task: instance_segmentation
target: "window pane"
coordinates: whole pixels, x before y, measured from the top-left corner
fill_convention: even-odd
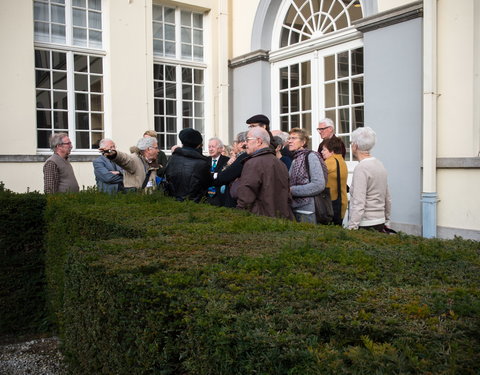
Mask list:
[[[101,29],[102,28],[101,15],[101,14],[102,13],[89,11],[88,14],[89,28]]]
[[[103,128],[103,114],[96,113],[92,113],[91,118],[91,129],[94,130],[102,130]]]
[[[169,42],[165,42],[165,55],[169,57],[175,57],[176,54],[175,43]]]
[[[290,87],[297,87],[299,84],[299,65],[297,64],[293,64],[295,65],[291,65],[290,70]]]
[[[337,55],[338,60],[337,63],[338,74],[338,78],[347,77],[349,74],[348,52],[342,52]]]
[[[57,25],[53,24],[52,27],[52,42],[55,43],[59,43],[64,44],[66,40],[65,31],[65,26],[61,25]]]
[[[163,100],[155,99],[154,102],[154,114],[157,115],[164,115],[164,102]]]
[[[67,130],[68,128],[68,112],[64,111],[53,111],[53,116],[54,126],[55,130]]]
[[[176,132],[176,122],[175,118],[171,118],[170,117],[166,118],[166,131],[169,132]]]
[[[203,117],[204,115],[204,107],[203,103],[194,102],[194,113],[195,117]]]
[[[331,56],[327,56],[324,58],[324,62],[325,66],[324,65],[325,76],[325,80],[328,81],[335,79],[335,56],[333,55]]]
[[[195,70],[194,73],[194,83],[199,84],[203,84],[204,82],[204,77],[203,70]]]
[[[68,109],[67,102],[67,92],[63,91],[54,91],[53,94],[54,100],[53,105],[54,103],[54,109],[62,109],[66,110]]]
[[[50,75],[50,71],[35,70],[37,71],[35,72],[36,78],[36,88],[44,88],[48,89],[51,88]]]
[[[181,47],[182,55],[181,57],[185,59],[192,59],[192,47],[189,45],[182,44],[182,49]]]
[[[156,21],[162,21],[163,19],[163,7],[159,6],[154,4],[153,7],[153,20]]]
[[[73,0],[73,5],[79,7],[85,8],[86,6],[86,0]]]
[[[182,82],[187,83],[192,83],[193,80],[192,69],[188,68],[182,68]]]
[[[65,71],[67,70],[66,53],[58,52],[52,52],[53,66],[52,68],[56,70],[61,70]]]
[[[153,37],[157,39],[163,39],[163,24],[159,23],[153,23]]]
[[[288,88],[288,67],[282,67],[284,68],[280,68],[280,89],[282,89],[283,90]]]
[[[349,85],[348,81],[340,81],[342,82],[338,82],[338,96],[339,104],[340,106],[349,105]]]
[[[309,87],[302,89],[302,105],[301,110],[303,111],[312,109],[311,108],[311,88]]]
[[[184,26],[191,26],[191,12],[182,11],[181,14],[181,25]]]
[[[339,131],[339,133],[348,133],[350,132],[350,128],[349,123],[350,123],[349,110],[348,108],[344,109],[340,109],[339,111],[340,117],[340,121],[338,125]]]
[[[35,67],[38,68],[42,68],[49,69],[50,67],[50,53],[49,51],[41,50],[35,50]]]
[[[363,74],[364,70],[363,69],[363,48],[358,48],[360,49],[353,50],[352,53],[352,75]]]
[[[174,23],[175,23],[175,9],[173,8],[165,8],[164,16],[165,22]]]
[[[192,86],[190,85],[182,85],[182,99],[185,100],[191,100],[193,99]]]
[[[53,89],[67,90],[67,77],[66,73],[62,72],[53,72]]]
[[[204,91],[202,86],[194,86],[194,99],[197,101],[203,101],[204,99]]]
[[[191,29],[189,28],[182,27],[181,32],[181,39],[182,43],[186,43],[188,44],[192,43],[192,40]]]
[[[101,9],[101,0],[89,0],[89,9],[98,10],[100,11]]]
[[[37,104],[36,105],[38,109],[51,109],[50,91],[38,90],[37,89],[36,100]]]
[[[73,25],[75,26],[86,27],[87,25],[87,20],[86,18],[87,14],[85,10],[81,9],[76,9],[74,8],[72,12],[73,18]]]
[[[48,4],[36,2],[34,4],[34,20],[39,21],[44,21],[48,22],[49,21]]]
[[[46,23],[35,22],[34,25],[35,39],[36,41],[45,42],[49,42],[49,25]]]
[[[103,111],[103,96],[101,95],[96,95],[92,94],[90,98],[91,102],[91,107],[90,107],[92,111]]]
[[[198,13],[193,13],[193,26],[196,28],[202,29],[203,27],[203,15]]]
[[[65,8],[64,6],[52,5],[51,8],[51,21],[57,23],[65,24]]]
[[[40,148],[49,148],[49,140],[52,133],[49,129],[48,131],[42,130],[38,130],[37,133],[37,147]]]
[[[359,78],[356,78],[352,79],[353,99],[353,103],[355,104],[359,104],[364,102],[363,93],[363,77]]]
[[[175,41],[175,26],[171,25],[165,25],[165,39],[169,41]]]
[[[99,93],[103,92],[103,80],[102,76],[91,75],[91,79],[90,90],[92,92],[99,92]]]
[[[203,61],[203,47],[194,46],[193,49],[193,55],[195,60],[198,61]]]
[[[176,99],[176,84],[174,83],[167,83],[165,84],[166,92],[166,97],[169,98]]]
[[[90,71],[91,73],[102,74],[103,72],[102,62],[102,58],[98,57],[90,57]]]
[[[103,132],[92,132],[92,143],[91,148],[93,149],[97,149],[99,148],[99,144],[102,138],[104,138],[103,136]]]
[[[175,82],[176,80],[176,70],[175,66],[166,65],[165,68],[165,79],[166,81]]]
[[[288,93],[281,93],[280,96],[280,113],[283,114],[289,113],[289,107],[288,102],[289,100]]]
[[[88,130],[89,128],[89,118],[88,113],[81,113],[77,112],[76,115],[76,129],[84,129]],[[77,146],[78,148],[78,143]]]
[[[168,100],[166,102],[166,115],[176,115],[176,101]]]
[[[90,148],[89,135],[89,133],[87,132],[76,132],[76,147],[82,149],[86,149]]]
[[[51,112],[49,111],[37,110],[37,128],[51,128]]]
[[[204,133],[204,120],[202,119],[195,119],[195,124],[194,128],[200,132],[200,133]]]
[[[184,101],[183,104],[183,116],[192,117],[193,115],[193,104],[192,102]]]
[[[165,125],[163,117],[155,117],[154,122],[155,120],[155,131],[163,133],[164,131],[165,133]]]
[[[300,110],[299,99],[299,90],[293,90],[291,91],[290,100],[290,112],[297,112]]]
[[[82,29],[74,28],[73,33],[73,40],[75,45],[82,46],[86,46],[87,35],[87,31],[84,29]]]
[[[90,47],[99,48],[103,47],[102,46],[102,33],[97,31],[91,30],[89,30],[89,39]]]
[[[330,108],[335,106],[336,99],[335,92],[335,83],[328,83],[330,84],[325,84],[325,106],[326,108]]]
[[[167,137],[167,149],[169,149],[177,144],[177,136],[175,135],[168,134]]]
[[[199,45],[203,45],[203,32],[200,30],[193,30],[193,43]]]
[[[88,76],[83,74],[75,74],[75,90],[78,91],[88,91]]]
[[[88,94],[75,93],[75,106],[76,110],[88,111],[89,110],[88,103]]]
[[[308,85],[311,83],[311,79],[310,62],[308,61],[301,64],[301,84],[304,85]]]
[[[74,58],[74,68],[76,72],[87,72],[88,62],[87,56],[81,55],[75,55]]]

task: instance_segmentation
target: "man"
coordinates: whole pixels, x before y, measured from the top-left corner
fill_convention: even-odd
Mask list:
[[[94,172],[98,189],[100,191],[110,193],[114,193],[123,190],[123,169],[114,162],[102,155],[93,161]],[[105,138],[101,140],[99,146],[101,149],[116,150],[116,146],[112,139]]]
[[[269,127],[270,121],[268,117],[262,114],[258,114],[253,116],[246,120],[246,124],[247,124],[249,130],[255,127],[260,127],[266,130],[270,138],[270,147],[274,150],[275,150],[275,146],[272,142],[273,140],[273,136],[271,132]]]
[[[204,199],[206,194],[207,189],[211,184],[210,164],[208,158],[202,154],[202,147],[203,139],[201,135],[197,130],[190,128],[186,128],[179,132],[180,141],[182,142],[182,147],[175,148],[170,158],[165,172],[165,176],[170,189],[170,193],[179,201],[192,200],[197,203]]]
[[[289,177],[287,168],[280,160],[276,158],[275,153],[270,146],[270,137],[266,129],[259,127],[254,127],[247,133],[247,152],[249,156],[244,161],[244,165],[239,182],[238,189],[237,207],[248,210],[253,213],[260,215],[285,218],[293,220],[293,214],[290,206],[291,198],[289,184]]]
[[[208,158],[210,165],[210,171],[212,176],[217,173],[223,170],[227,163],[229,159],[229,157],[222,155],[224,148],[224,144],[218,137],[214,137],[209,139],[208,148],[209,157]],[[225,194],[221,192],[221,190],[213,186],[208,188],[207,195],[207,201],[211,204],[217,206],[224,206],[225,202]]]
[[[50,141],[50,146],[54,153],[52,156],[47,159],[43,167],[44,179],[44,192],[47,193],[70,192],[79,192],[79,186],[72,167],[68,159],[72,149],[72,144],[67,133],[58,133],[51,136]]]
[[[235,189],[238,183],[238,179],[241,175],[243,167],[243,161],[248,155],[246,152],[246,142],[247,132],[240,132],[236,138],[233,145],[235,153],[235,157],[230,158],[225,169],[213,175],[214,180],[213,185],[219,190],[225,189],[225,200],[224,207],[236,208],[237,204],[236,193],[232,197],[232,188]]]
[[[282,144],[280,150],[281,156],[280,160],[285,163],[285,164],[289,170],[293,160],[293,154],[288,148],[288,142],[289,134],[280,130],[274,130],[271,132],[274,138],[273,138],[275,141],[275,137],[279,137],[281,140]],[[273,142],[278,148],[277,142]]]
[[[341,154],[345,160],[346,153],[346,149],[345,145],[341,139],[337,137],[336,138],[335,131],[334,122],[330,119],[329,118],[325,118],[319,122],[319,126],[317,127],[317,131],[318,131],[322,139],[322,141],[319,146],[318,149],[318,153],[319,151],[320,155],[323,148],[324,142],[328,139],[338,139],[341,143],[342,150]]]
[[[158,168],[157,175],[159,176],[163,175],[166,165],[168,160],[166,155],[163,151],[159,149],[157,158]],[[144,132],[143,137],[152,137],[158,140],[157,136],[157,132],[154,130],[148,130]]]
[[[157,139],[150,137],[140,138],[137,144],[137,151],[132,154],[128,154],[114,150],[115,149],[101,148],[99,149],[107,158],[113,161],[124,169],[124,188],[126,192],[143,190],[147,191],[156,189],[156,177],[157,167],[151,166],[152,162],[156,161],[158,153],[158,148]]]

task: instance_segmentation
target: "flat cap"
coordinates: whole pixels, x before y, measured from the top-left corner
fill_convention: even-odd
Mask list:
[[[258,114],[251,117],[246,121],[246,124],[259,123],[260,123],[264,124],[268,126],[270,122],[270,121],[267,116],[266,116],[262,114]]]

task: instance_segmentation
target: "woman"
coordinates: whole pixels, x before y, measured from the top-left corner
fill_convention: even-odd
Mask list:
[[[355,130],[352,134],[352,139],[351,148],[353,155],[360,161],[354,170],[350,194],[349,218],[348,229],[371,229],[383,232],[391,232],[385,225],[390,219],[391,201],[387,183],[387,174],[386,170],[381,162],[369,153],[375,144],[376,138],[375,132],[370,127],[363,127]]]
[[[336,225],[342,225],[343,220],[347,207],[348,201],[346,188],[347,184],[348,169],[342,154],[342,141],[338,138],[332,138],[325,141],[321,152],[326,165],[328,172],[327,187],[329,188],[334,214],[333,223]]]
[[[328,172],[320,154],[316,152],[307,149],[309,137],[304,129],[294,128],[289,132],[288,147],[293,154],[293,161],[289,171],[290,179],[290,190],[293,198],[292,205],[292,209],[298,222],[305,222],[316,223],[314,202],[313,196],[320,194],[325,188],[325,183]],[[306,168],[306,159],[308,155],[309,172]]]

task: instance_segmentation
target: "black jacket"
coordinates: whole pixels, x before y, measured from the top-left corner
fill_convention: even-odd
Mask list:
[[[165,172],[165,176],[172,191],[171,194],[178,200],[182,201],[188,199],[197,202],[204,198],[208,187],[212,181],[210,171],[210,164],[207,157],[203,156],[200,149],[195,149],[185,146],[180,148],[176,148],[169,160]]]
[[[236,158],[234,162],[224,170],[218,173],[217,177],[212,184],[219,187],[223,185],[227,186],[226,187],[225,196],[225,201],[224,205],[227,207],[236,207],[237,204],[236,199],[232,198],[230,192],[230,184],[234,182],[238,178],[241,176],[243,167],[243,160],[249,155],[245,152]]]

